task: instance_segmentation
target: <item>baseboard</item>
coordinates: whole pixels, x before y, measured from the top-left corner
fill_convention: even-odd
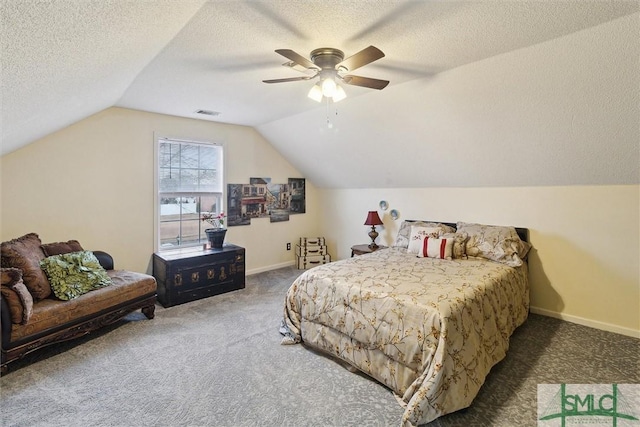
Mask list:
[[[603,322],[596,321],[580,317],[557,312],[532,306],[529,310],[533,313],[555,318],[582,325],[610,332],[616,333],[635,338],[640,338],[640,330],[636,330],[615,325]]]
[[[285,267],[295,265],[295,260],[291,260],[283,263],[252,269],[246,271],[246,275],[252,275]]]

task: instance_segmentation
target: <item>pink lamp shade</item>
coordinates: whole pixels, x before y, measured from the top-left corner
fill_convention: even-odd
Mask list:
[[[364,225],[368,225],[373,226],[378,225],[382,225],[383,223],[378,214],[377,211],[369,211],[365,222]]]

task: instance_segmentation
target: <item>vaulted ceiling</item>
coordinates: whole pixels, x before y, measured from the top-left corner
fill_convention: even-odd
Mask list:
[[[317,47],[336,47],[351,55],[373,44],[386,53],[384,58],[358,69],[354,74],[389,80],[391,84],[382,92],[346,85],[348,99],[340,103],[353,119],[342,123],[342,131],[354,144],[349,153],[352,160],[366,154],[367,142],[359,141],[356,129],[366,127],[367,111],[387,110],[385,127],[399,130],[407,128],[393,103],[409,82],[428,82],[447,70],[554,39],[637,12],[638,1],[417,1],[301,1],[109,0],[91,1],[79,0],[49,1],[3,0],[1,4],[2,26],[2,155],[111,106],[255,127],[303,172],[326,186],[337,186],[328,176],[320,176],[319,170],[301,160],[307,153],[301,144],[322,144],[323,133],[296,118],[301,114],[317,111],[319,127],[325,126],[326,107],[306,98],[310,81],[267,85],[261,80],[299,76],[299,72],[280,65],[287,60],[273,51],[288,48],[306,56]],[[401,185],[407,182],[384,176],[378,184]],[[195,113],[201,109],[219,113],[215,118]],[[332,161],[331,156],[318,159],[322,162]],[[363,186],[367,183],[354,181],[352,186]],[[387,91],[393,95],[378,96]]]

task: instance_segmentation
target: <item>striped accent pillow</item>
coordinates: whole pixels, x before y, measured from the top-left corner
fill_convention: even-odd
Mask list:
[[[408,244],[407,251],[409,253],[417,254],[421,250],[423,243],[424,238],[428,236],[433,237],[437,237],[441,234],[441,230],[437,227],[412,226]]]
[[[418,257],[426,258],[425,257],[452,260],[452,251],[454,239],[450,238],[437,238],[426,236],[422,242],[422,247],[420,251],[418,251]]]

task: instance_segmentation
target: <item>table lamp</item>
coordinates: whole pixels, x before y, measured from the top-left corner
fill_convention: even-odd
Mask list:
[[[382,225],[383,223],[378,214],[377,211],[369,211],[364,225],[371,225],[371,230],[368,234],[371,239],[371,243],[367,246],[371,249],[375,249],[379,247],[375,242],[375,240],[379,234],[375,229],[375,225]]]

